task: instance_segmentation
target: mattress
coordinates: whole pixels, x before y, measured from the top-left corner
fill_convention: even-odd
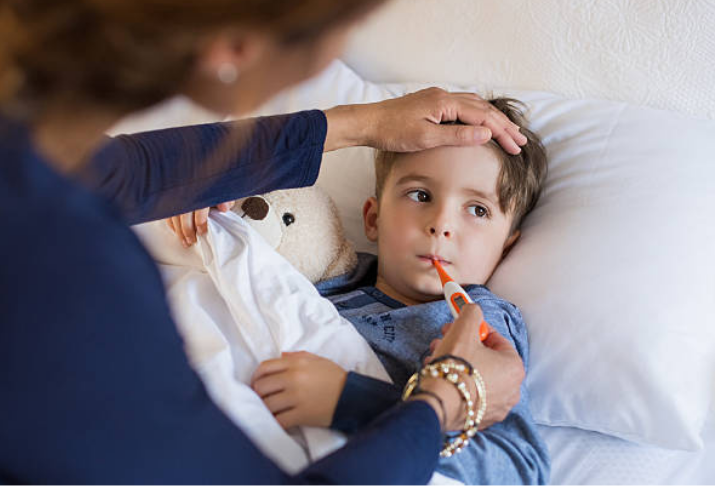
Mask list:
[[[549,448],[552,459],[551,483],[557,485],[565,484],[574,485],[586,484],[591,485],[692,485],[715,484],[715,405],[703,430],[704,449],[695,452],[671,450],[637,444],[599,433],[568,427],[555,427],[539,426],[539,430]]]

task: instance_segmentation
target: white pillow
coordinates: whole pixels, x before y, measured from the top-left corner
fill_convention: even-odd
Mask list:
[[[523,223],[521,239],[488,283],[494,292],[521,307],[530,333],[531,359],[527,380],[534,418],[540,424],[577,427],[662,447],[693,450],[702,446],[701,433],[712,396],[715,371],[715,328],[711,308],[715,295],[715,215],[715,121],[694,119],[668,112],[601,100],[572,100],[546,93],[495,90],[495,94],[515,96],[530,105],[531,128],[542,136],[550,158],[550,173],[541,202]],[[363,236],[360,210],[364,199],[373,193],[372,149],[358,148],[326,153],[318,183],[337,201],[348,235],[359,250],[375,251]],[[378,100],[416,90],[420,85],[379,85],[366,82],[340,62],[319,77],[279,97],[259,112],[266,114]],[[445,87],[469,91],[475,87]]]

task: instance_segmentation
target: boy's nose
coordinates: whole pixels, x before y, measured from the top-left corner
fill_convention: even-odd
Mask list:
[[[431,226],[430,225],[429,230],[430,235],[435,236],[443,236],[446,238],[450,238],[451,236],[451,231],[446,227],[439,227]]]

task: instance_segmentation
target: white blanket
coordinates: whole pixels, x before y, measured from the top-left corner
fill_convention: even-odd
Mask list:
[[[159,263],[165,282],[169,301],[192,365],[201,377],[213,399],[236,424],[240,426],[259,448],[287,472],[295,473],[312,461],[341,446],[345,438],[337,432],[318,428],[304,428],[288,433],[282,429],[249,384],[252,374],[262,361],[278,357],[284,352],[305,350],[329,358],[344,368],[385,380],[389,377],[370,347],[348,322],[341,317],[331,303],[320,296],[310,282],[267,244],[260,235],[235,214],[212,212],[208,223],[209,234],[190,250],[184,250],[164,222],[157,222],[139,226],[136,230]]]
[[[335,431],[317,428],[302,428],[288,433],[282,429],[249,384],[252,374],[262,361],[280,356],[282,352],[302,350],[312,352],[332,360],[344,368],[385,380],[390,378],[369,346],[348,321],[342,318],[330,302],[319,295],[311,283],[267,243],[261,236],[236,214],[212,212],[208,223],[209,233],[197,245],[186,251],[163,221],[136,226],[135,230],[158,262],[165,281],[169,301],[181,334],[185,341],[189,360],[204,382],[212,398],[261,450],[287,472],[296,473],[309,463],[336,449],[344,443],[344,437]],[[454,483],[437,474],[434,483]]]

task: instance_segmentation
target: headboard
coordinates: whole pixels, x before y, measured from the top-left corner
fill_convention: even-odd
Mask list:
[[[576,98],[601,98],[621,101],[715,119],[715,0],[399,0],[393,0],[370,17],[353,37],[344,60],[365,79],[379,82],[438,81],[495,88],[542,90]]]

